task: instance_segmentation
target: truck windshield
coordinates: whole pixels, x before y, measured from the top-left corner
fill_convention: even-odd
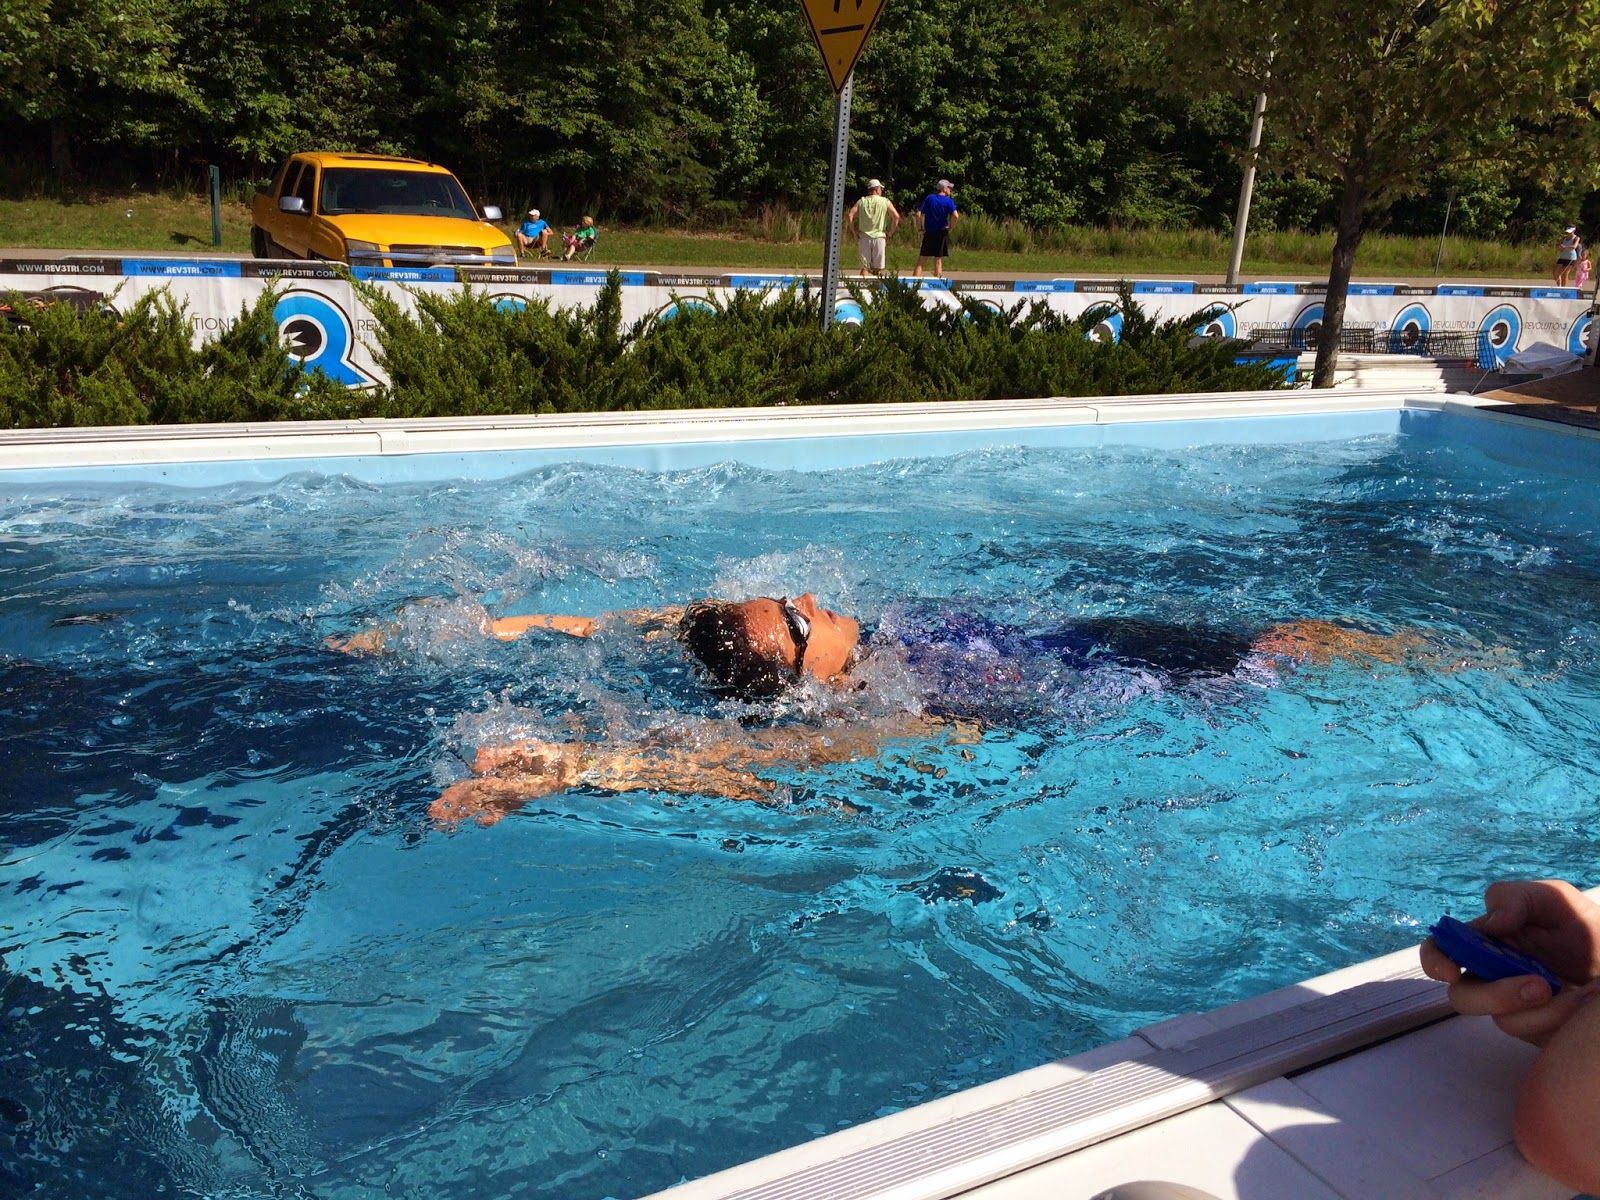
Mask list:
[[[330,168],[323,171],[319,211],[326,215],[369,214],[441,216],[477,219],[477,215],[464,191],[454,177],[444,173],[375,169]]]

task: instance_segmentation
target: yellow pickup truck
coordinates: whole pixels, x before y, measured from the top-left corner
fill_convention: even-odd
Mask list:
[[[413,159],[374,155],[317,152],[292,154],[278,169],[271,183],[257,194],[252,204],[252,250],[257,258],[325,259],[363,266],[427,266],[516,265],[516,253],[507,235],[490,222],[502,219],[501,210],[490,205],[478,211],[457,179],[444,167]]]

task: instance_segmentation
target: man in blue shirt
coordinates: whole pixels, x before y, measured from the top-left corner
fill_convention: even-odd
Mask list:
[[[550,225],[541,218],[539,209],[530,209],[527,213],[527,217],[516,232],[516,238],[520,253],[526,256],[532,247],[537,247],[541,257],[549,257],[548,241],[550,233]]]
[[[953,183],[947,179],[939,179],[934,192],[925,197],[913,214],[918,228],[922,233],[922,241],[913,276],[921,278],[925,260],[932,257],[934,277],[942,276],[943,259],[948,253],[950,232],[960,215],[953,197]]]

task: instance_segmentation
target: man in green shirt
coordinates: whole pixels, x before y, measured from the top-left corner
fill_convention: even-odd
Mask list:
[[[863,271],[880,274],[885,268],[887,239],[892,237],[901,220],[901,215],[889,199],[883,195],[884,187],[879,179],[869,179],[866,193],[847,212],[847,224],[857,237]]]

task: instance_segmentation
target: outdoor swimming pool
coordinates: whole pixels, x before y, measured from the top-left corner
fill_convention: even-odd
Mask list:
[[[1118,433],[1106,447],[996,434],[952,455],[922,453],[806,471],[726,461],[655,467],[548,461],[502,479],[373,480],[333,463],[270,482],[138,486],[75,473],[0,485],[0,730],[7,742],[0,847],[0,1180],[19,1195],[629,1197],[1114,1038],[1158,1017],[1214,1006],[1406,944],[1442,910],[1468,908],[1485,879],[1528,872],[1592,881],[1600,710],[1596,442],[1439,413],[1385,429],[1352,419],[1347,437],[1288,422],[1266,443],[1200,424]],[[517,733],[635,737],[721,711],[669,648],[617,630],[585,643],[543,636],[501,645],[466,635],[481,609],[592,612],[720,595],[807,591],[887,629],[932,605],[1045,634],[1078,617],[1140,616],[1249,634],[1282,619],[1321,617],[1424,639],[1412,661],[1279,668],[1253,661],[1232,676],[1180,683],[1134,669],[1026,680],[976,746],[902,746],[882,760],[792,774],[787,806],[580,791],[541,799],[491,829],[432,830],[424,810],[478,742]],[[792,701],[776,719],[841,721],[891,710],[911,695],[890,669],[848,699]],[[427,596],[383,659],[330,655],[321,642]]]

